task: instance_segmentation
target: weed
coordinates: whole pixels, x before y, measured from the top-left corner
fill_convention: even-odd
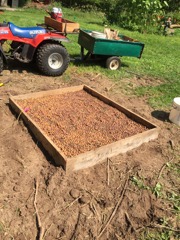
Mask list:
[[[173,210],[178,213],[180,212],[180,196],[177,194],[173,192],[167,192],[166,194],[167,200],[171,202],[173,205]]]
[[[180,165],[177,163],[168,163],[166,164],[170,171],[174,171],[173,172],[178,174],[179,176],[180,172]]]
[[[161,196],[162,194],[162,186],[159,182],[154,186],[156,187],[152,188],[152,193],[155,194],[155,195],[157,198]]]
[[[168,240],[173,239],[175,240],[179,238],[173,237],[175,238],[171,238],[174,236],[173,235],[172,231],[166,230],[165,230],[161,232],[159,232],[155,230],[146,230],[142,235],[141,240]]]
[[[178,240],[179,238],[178,233],[173,231],[169,226],[168,218],[167,220],[166,217],[164,217],[159,219],[159,225],[153,227],[153,225],[152,224],[151,229],[146,229],[142,234],[141,240],[169,240],[173,239],[174,240]]]
[[[161,196],[162,196],[162,185],[158,182],[155,187],[151,187],[147,185],[144,184],[143,180],[138,178],[134,176],[133,175],[130,179],[134,184],[135,185],[140,189],[152,190],[151,191],[154,195],[155,193],[155,195],[157,198]]]
[[[149,190],[150,188],[150,187],[145,185],[142,180],[134,176],[133,176],[129,179],[140,189],[145,189]]]

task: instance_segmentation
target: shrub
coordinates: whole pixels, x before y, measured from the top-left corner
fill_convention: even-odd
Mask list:
[[[130,0],[126,1],[120,0],[116,0],[108,1],[110,0],[105,0],[102,2],[103,10],[105,13],[107,20],[111,23],[115,23],[122,27],[129,28],[127,29],[134,30],[138,30],[142,32],[149,30],[147,29],[153,26],[157,26],[158,18],[158,16],[163,14],[163,6],[167,5],[166,1],[161,2],[160,0]]]

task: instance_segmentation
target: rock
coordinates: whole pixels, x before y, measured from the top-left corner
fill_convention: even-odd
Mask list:
[[[78,198],[80,195],[80,191],[77,189],[71,189],[70,194],[74,199]]]
[[[84,204],[89,203],[90,199],[90,196],[88,195],[83,195],[83,196],[79,198],[79,202],[80,204]]]

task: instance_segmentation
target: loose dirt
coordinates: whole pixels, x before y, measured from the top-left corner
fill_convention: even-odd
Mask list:
[[[121,91],[123,87],[123,80],[115,83],[99,74],[95,75],[89,73],[79,74],[76,67],[71,66],[63,76],[54,78],[42,76],[26,66],[13,63],[10,70],[3,71],[0,82],[6,83],[0,89],[0,196],[0,239],[30,240],[39,239],[51,240],[60,239],[68,240],[103,239],[113,240],[126,239],[159,239],[156,234],[166,234],[171,239],[178,239],[178,230],[179,224],[177,214],[177,199],[179,188],[178,162],[180,139],[180,128],[168,121],[169,111],[164,112],[159,109],[153,110],[146,102],[146,98],[138,98]],[[63,169],[54,165],[53,160],[45,151],[24,125],[20,117],[15,116],[9,107],[8,100],[10,95],[15,95],[79,85],[85,84],[116,101],[160,127],[160,133],[158,139],[142,145],[138,148],[124,154],[119,155],[91,168],[69,174],[65,173]],[[137,80],[134,76],[128,81],[134,84],[141,81],[145,83],[143,77]]]
[[[22,109],[24,109],[31,118],[50,138],[64,154],[68,157],[74,156],[97,148],[108,144],[143,132],[147,130],[146,127],[132,120],[123,113],[89,94],[83,90],[74,92],[37,98],[30,98],[16,101]]]

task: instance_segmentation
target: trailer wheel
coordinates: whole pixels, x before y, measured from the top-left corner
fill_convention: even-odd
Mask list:
[[[65,48],[62,45],[54,43],[47,43],[43,45],[37,50],[36,58],[36,62],[37,66],[42,73],[49,76],[58,76],[63,74],[67,68],[70,60],[69,55]]]
[[[3,58],[3,57],[1,53],[0,54],[0,74],[3,70],[4,65]]]
[[[119,57],[109,57],[108,59],[107,57],[106,63],[106,67],[111,70],[116,70],[120,69],[121,65],[121,61],[120,61]]]

